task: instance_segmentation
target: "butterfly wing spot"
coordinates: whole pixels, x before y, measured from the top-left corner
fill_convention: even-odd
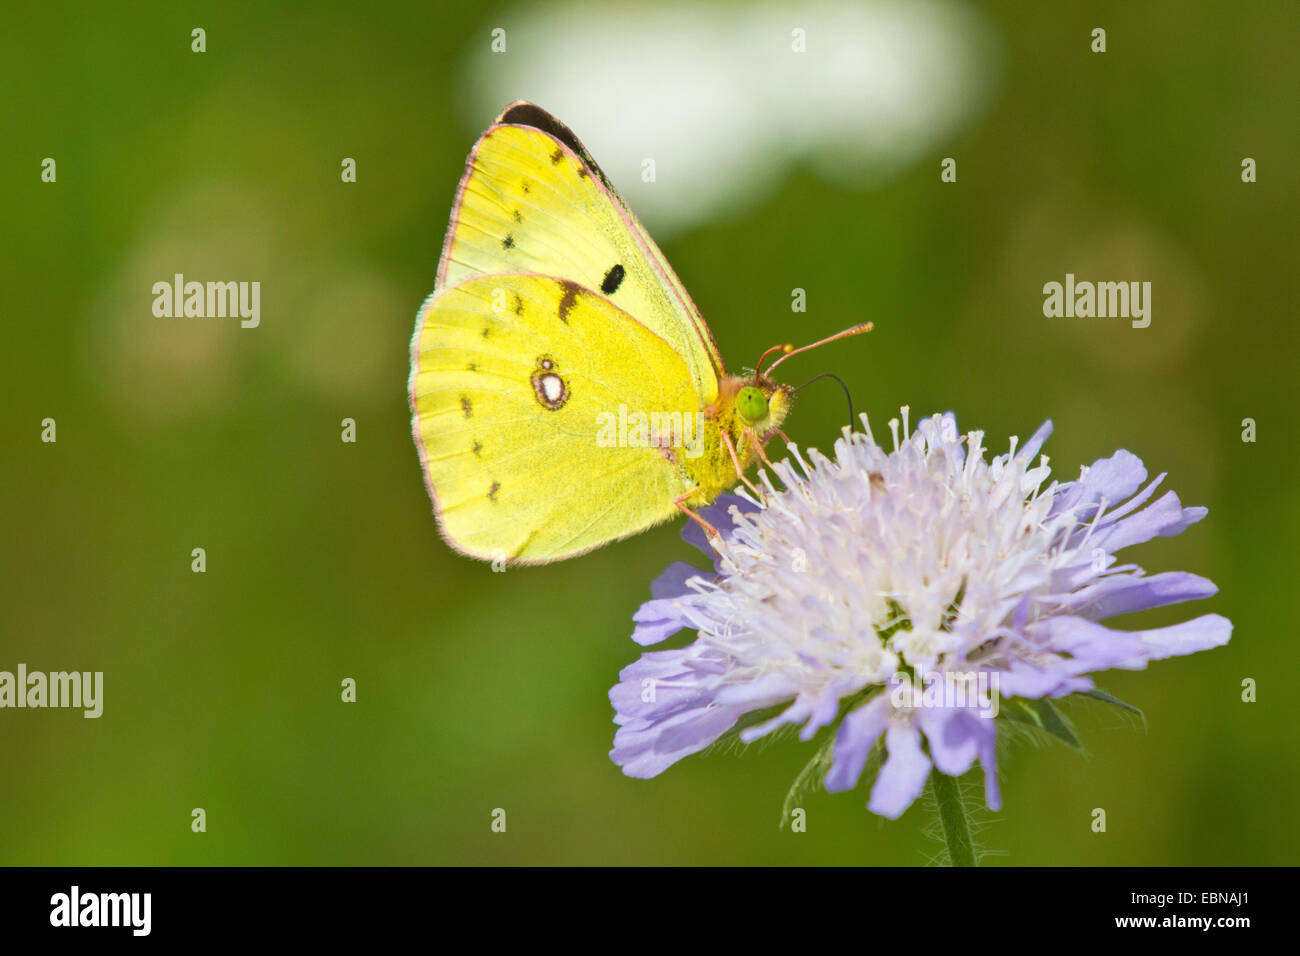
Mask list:
[[[460,406],[466,419],[472,418],[472,402],[468,396],[462,395],[460,398]]]
[[[564,152],[562,148],[557,146],[554,152],[549,157],[552,164],[557,165],[564,159]]]
[[[561,280],[560,284],[564,290],[563,294],[558,305],[558,317],[567,324],[569,314],[576,304],[579,292],[579,288],[576,283],[568,280]]]
[[[502,241],[502,247],[508,250],[514,247],[514,238],[513,234],[507,234],[505,238]]]
[[[624,278],[626,273],[623,265],[615,263],[605,275],[601,285],[601,289],[602,293],[609,295],[613,294],[620,286]]]
[[[484,326],[481,333],[483,339],[489,338],[490,332],[490,326]]]
[[[499,481],[493,481],[487,493],[488,500],[495,504],[497,503],[496,495],[500,489],[501,485]]]
[[[466,370],[470,372],[476,372],[478,368],[477,364],[472,362],[467,364]]]
[[[578,176],[583,179],[587,178],[590,174],[588,167],[580,165],[578,169]]]
[[[531,188],[530,183],[526,180],[521,181],[521,188],[523,193],[528,194],[531,192]]]
[[[472,443],[471,449],[472,453],[476,456],[480,456],[482,449],[482,443],[476,440]]]
[[[521,296],[518,293],[514,294],[513,307],[513,311],[515,315],[520,316],[523,314],[524,308],[524,304]]]
[[[553,366],[548,359],[541,359],[539,365],[539,369],[530,377],[538,403],[548,410],[557,410],[565,405],[569,397],[569,390],[567,384],[557,373],[552,370]]]

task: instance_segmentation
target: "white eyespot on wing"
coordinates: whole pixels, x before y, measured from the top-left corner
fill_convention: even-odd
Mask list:
[[[541,359],[536,370],[530,378],[536,398],[543,408],[554,411],[563,407],[569,399],[569,389],[564,379],[553,370],[555,364],[549,359]]]

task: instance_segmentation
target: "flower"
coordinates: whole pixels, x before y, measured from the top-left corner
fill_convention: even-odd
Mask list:
[[[682,535],[714,558],[714,577],[685,562],[671,565],[652,585],[652,598],[635,613],[634,641],[651,646],[688,627],[699,633],[685,648],[647,652],[625,669],[610,693],[617,726],[611,758],[630,776],[648,778],[709,745],[756,712],[778,708],[739,734],[746,743],[791,723],[806,742],[827,726],[835,726],[826,790],[845,791],[857,785],[873,747],[882,739],[887,756],[870,790],[869,810],[897,819],[920,794],[932,768],[957,777],[978,760],[984,771],[986,804],[1001,806],[994,760],[996,697],[1054,698],[1095,688],[1089,673],[1112,668],[1143,669],[1147,662],[1224,645],[1230,638],[1231,622],[1215,613],[1152,630],[1118,631],[1097,622],[1115,615],[1212,596],[1218,588],[1204,577],[1179,571],[1148,575],[1138,565],[1117,563],[1116,552],[1156,537],[1177,535],[1206,515],[1206,508],[1184,507],[1172,490],[1149,504],[1164,475],[1149,482],[1142,460],[1123,449],[1083,469],[1075,481],[1049,483],[1048,457],[1032,463],[1052,429],[1046,422],[1025,445],[985,461],[982,431],[959,436],[952,414],[931,416],[909,433],[907,407],[890,424],[894,450],[881,449],[863,415],[864,432],[843,431],[833,459],[789,445],[798,469],[788,459],[773,466],[782,490],[763,472],[758,496],[726,496],[703,515],[724,533],[711,548],[695,522]],[[971,693],[931,694],[938,677]]]

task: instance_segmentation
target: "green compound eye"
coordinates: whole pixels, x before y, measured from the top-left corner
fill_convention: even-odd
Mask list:
[[[760,421],[768,416],[768,399],[761,389],[753,386],[747,386],[740,389],[737,395],[736,404],[737,409],[742,418],[751,423]]]

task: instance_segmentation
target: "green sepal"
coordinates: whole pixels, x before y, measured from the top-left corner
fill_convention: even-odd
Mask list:
[[[1049,699],[1003,698],[1000,715],[1019,723],[1030,725],[1051,735],[1077,750],[1084,750],[1083,746],[1066,719]]]
[[[816,785],[823,781],[832,763],[835,735],[831,734],[826,737],[813,756],[800,771],[791,785],[783,801],[781,812],[780,829],[784,829],[791,818],[793,811],[805,796],[813,790]]]
[[[1121,700],[1100,689],[1095,688],[1091,690],[1080,692],[1081,696],[1087,697],[1118,707],[1134,714],[1141,719],[1144,729],[1148,726],[1144,712],[1139,708]]]
[[[882,690],[881,685],[870,685],[841,702],[839,713],[831,725],[820,732],[821,741],[814,755],[797,774],[783,801],[779,826],[783,830],[790,819],[792,811],[803,797],[822,784],[833,762],[834,746],[840,726],[849,713],[864,704]],[[861,778],[870,782],[884,759],[883,736],[876,743],[869,755]]]

